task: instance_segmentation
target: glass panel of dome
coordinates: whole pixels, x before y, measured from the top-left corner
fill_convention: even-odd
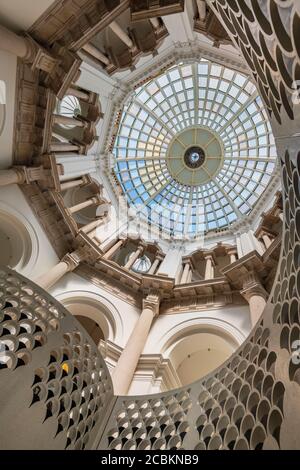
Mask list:
[[[274,166],[267,168],[264,162],[253,172],[248,170],[256,166],[247,164],[260,158],[274,158],[276,154],[274,147],[265,145],[269,142],[274,143],[269,124],[254,86],[247,77],[232,71],[222,66],[202,60],[197,64],[176,66],[136,91],[130,99],[132,103],[124,110],[114,152],[117,158],[140,159],[139,164],[143,169],[142,178],[145,186],[138,186],[142,183],[134,172],[131,176],[138,192],[143,191],[143,197],[150,207],[153,198],[167,210],[181,204],[185,211],[188,203],[192,202],[194,212],[196,205],[205,200],[206,184],[210,180],[209,192],[213,202],[216,193],[220,204],[209,216],[215,218],[215,227],[224,225],[225,219],[227,225],[237,218],[233,211],[234,201],[248,211],[252,208],[245,201],[249,196],[249,192],[245,190],[246,186],[253,191],[255,187],[254,181],[268,184]],[[209,125],[213,136],[220,145],[222,157],[216,171],[208,172],[210,155],[205,155],[205,163],[195,171],[185,167],[180,168],[182,156],[172,153],[172,143],[175,136],[185,138],[195,125],[200,133]],[[231,181],[233,189],[230,200],[229,193],[221,194],[217,186],[222,187],[226,181]],[[141,160],[146,155],[148,159],[158,155],[161,161],[155,164],[156,179],[154,176],[154,167],[150,162]],[[116,165],[116,172],[120,182],[124,181],[123,167]],[[205,223],[205,231],[212,229],[212,224]],[[195,231],[195,220],[187,230]],[[198,83],[199,88],[195,94],[193,83]],[[131,135],[130,146],[124,137]],[[176,165],[171,165],[174,158],[179,160]],[[135,130],[129,133],[128,124]],[[133,119],[133,115],[139,116],[141,120]],[[237,160],[241,156],[246,160]],[[224,213],[229,214],[226,220]],[[242,109],[246,103],[248,108]],[[147,130],[144,129],[147,120]],[[178,225],[177,230],[183,229]],[[206,90],[209,83],[210,90]],[[209,200],[203,204],[210,204]],[[229,82],[233,79],[235,84]]]

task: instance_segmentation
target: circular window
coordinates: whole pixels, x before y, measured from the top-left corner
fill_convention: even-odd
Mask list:
[[[75,118],[79,116],[81,113],[81,106],[79,101],[75,96],[71,95],[66,95],[58,104],[57,110],[59,115],[71,118]],[[67,125],[63,124],[59,124],[63,127],[67,129],[71,129],[75,127],[75,125],[69,124]]]
[[[134,264],[132,268],[133,271],[137,273],[146,273],[150,270],[151,266],[151,262],[149,258],[145,255],[144,255],[138,259],[137,260]],[[130,256],[129,254],[128,258],[129,260],[129,256]]]

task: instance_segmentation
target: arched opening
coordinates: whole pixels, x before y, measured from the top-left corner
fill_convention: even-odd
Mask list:
[[[20,271],[24,270],[30,261],[33,249],[32,246],[32,242],[30,234],[24,224],[16,217],[11,214],[9,214],[5,211],[0,209],[0,264]]]
[[[92,319],[81,315],[75,315],[75,317],[87,332],[93,340],[96,345],[99,345],[100,341],[105,339],[104,334],[101,328],[98,323]]]
[[[216,369],[220,366],[235,352],[239,345],[237,340],[227,332],[215,327],[207,327],[203,325],[184,330],[178,336],[178,334],[169,341],[165,354],[169,359],[183,387],[184,386],[190,384],[202,378]]]
[[[92,297],[92,293],[90,298],[83,296],[77,294],[77,295],[66,297],[59,300],[71,314],[75,316],[78,321],[93,340],[98,348],[100,345],[101,341],[114,341],[116,327],[112,312],[107,309],[101,302],[93,298]]]

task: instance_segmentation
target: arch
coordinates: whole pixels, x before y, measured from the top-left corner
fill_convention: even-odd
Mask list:
[[[178,367],[181,358],[184,362],[184,354],[180,353],[176,354],[176,348],[181,347],[183,342],[186,341],[186,344],[182,349],[186,351],[186,357],[188,356],[190,348],[194,355],[195,349],[195,342],[190,340],[198,335],[205,336],[207,342],[209,334],[217,339],[218,347],[223,348],[224,354],[223,358],[218,360],[215,354],[215,362],[211,361],[211,368],[207,370],[203,369],[199,370],[199,375],[194,376],[194,380],[187,380],[183,385],[202,379],[205,375],[210,374],[227,360],[234,354],[246,338],[245,334],[238,328],[234,325],[222,319],[207,317],[200,317],[202,318],[185,319],[175,325],[159,338],[155,345],[156,350],[159,350],[165,359],[170,359],[181,381],[183,381],[184,374],[179,374]],[[216,345],[216,341],[211,336],[210,340]],[[199,336],[200,342],[202,341]]]
[[[84,315],[74,314],[75,317],[87,332],[93,340],[98,347],[101,340],[105,340],[105,336],[103,331],[99,324],[94,320],[88,316]],[[73,314],[72,309],[71,311],[69,307],[70,312]]]
[[[190,319],[185,319],[175,325],[159,338],[156,344],[156,350],[160,350],[164,355],[173,343],[177,340],[188,335],[202,331],[218,331],[221,336],[231,339],[237,348],[245,341],[246,337],[244,333],[235,325],[222,319],[202,316],[201,317]]]
[[[79,315],[84,317],[89,318],[97,323],[103,332],[104,338],[107,341],[119,343],[123,336],[124,326],[122,317],[116,307],[102,295],[88,291],[79,290],[75,291],[63,292],[55,297],[75,316]]]
[[[1,249],[0,264],[6,265],[26,275],[30,274],[34,268],[37,262],[39,251],[39,241],[36,231],[26,217],[10,205],[1,201],[0,204],[0,237]]]
[[[183,386],[194,382],[202,378],[223,364],[237,349],[239,345],[231,335],[217,328],[202,325],[192,330],[189,329],[177,336],[168,348],[164,355],[168,356]]]

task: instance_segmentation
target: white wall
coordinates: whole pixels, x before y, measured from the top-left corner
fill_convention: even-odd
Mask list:
[[[28,234],[31,242],[31,250],[29,258],[25,266],[15,267],[20,273],[32,279],[33,279],[45,272],[57,263],[58,259],[44,231],[28,203],[20,188],[16,185],[10,185],[12,186],[0,187],[0,208],[2,215],[6,213],[17,219],[20,225],[23,226],[24,233]],[[4,233],[5,231],[5,227],[3,227]]]
[[[16,56],[0,50],[0,80],[4,80],[6,88],[5,123],[2,134],[0,136],[0,169],[5,169],[11,166],[12,162],[13,148],[14,115],[15,105],[16,75],[17,60]],[[0,5],[0,12],[1,10],[1,3]]]
[[[204,311],[171,314],[165,315],[160,315],[155,321],[153,325],[145,347],[144,354],[166,352],[166,357],[168,357],[168,348],[170,343],[180,334],[191,329],[195,329],[199,326],[202,329],[209,327],[222,330],[226,332],[235,338],[238,344],[241,344],[251,331],[249,306],[226,306],[222,308],[208,309]]]

